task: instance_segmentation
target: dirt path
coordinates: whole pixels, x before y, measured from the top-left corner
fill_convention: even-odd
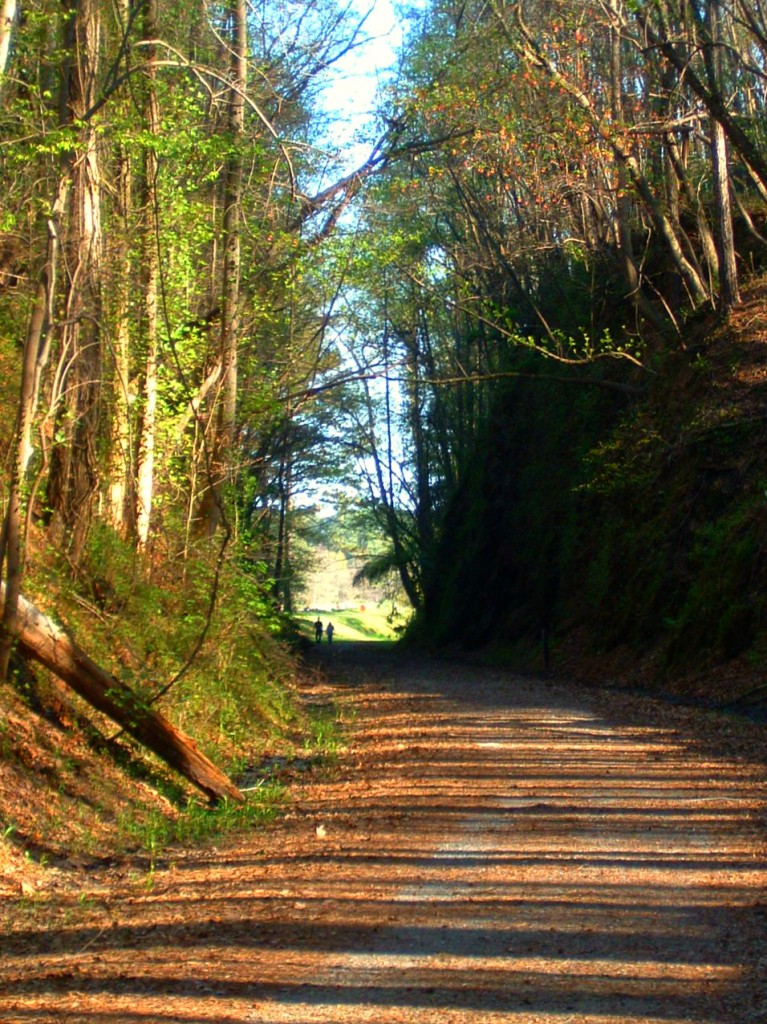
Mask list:
[[[582,693],[574,696],[553,685],[443,664],[378,666],[371,647],[364,673],[332,684],[357,717],[340,768],[330,780],[309,780],[296,790],[296,803],[285,822],[234,846],[186,855],[156,876],[151,891],[132,880],[93,876],[83,896],[63,902],[54,928],[33,913],[17,916],[0,955],[0,1022],[148,1024],[152,1022],[252,1022],[260,1024],[514,1022],[518,1024],[647,1024],[767,1022],[767,984],[763,772],[759,765],[710,753],[674,728],[648,725],[649,702],[615,720]]]

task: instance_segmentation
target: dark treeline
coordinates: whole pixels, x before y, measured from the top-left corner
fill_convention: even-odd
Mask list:
[[[388,370],[386,394],[378,397],[376,508],[391,541],[390,555],[419,610],[416,633],[430,645],[537,644],[541,630],[585,629],[596,645],[663,646],[662,665],[727,658],[755,646],[762,628],[764,527],[761,417],[756,414],[758,386],[738,381],[737,364],[760,331],[742,332],[741,295],[759,281],[766,253],[767,127],[764,116],[767,32],[762,5],[737,0],[490,2],[435,2],[414,17],[387,119],[407,153],[374,186],[356,252],[368,276],[362,338],[375,326]]]

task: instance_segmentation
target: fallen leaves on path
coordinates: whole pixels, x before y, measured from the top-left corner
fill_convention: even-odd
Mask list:
[[[82,876],[82,893],[6,907],[0,976],[0,1022],[243,1022],[313,1024],[352,1022],[577,1024],[743,1024],[765,1020],[764,767],[740,731],[729,739],[710,717],[674,710],[666,716],[653,701],[608,698],[465,666],[395,662],[332,674],[326,686],[354,712],[354,725],[337,769],[330,775],[314,772],[295,783],[292,811],[277,825],[218,848],[181,852],[173,864],[153,877],[151,888],[114,871]]]

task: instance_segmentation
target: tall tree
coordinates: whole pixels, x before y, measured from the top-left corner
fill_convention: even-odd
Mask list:
[[[133,488],[132,426],[130,420],[131,301],[132,295],[131,237],[134,219],[132,154],[127,139],[117,138],[114,149],[114,185],[113,238],[109,253],[112,286],[111,343],[107,346],[106,365],[112,370],[108,398],[110,426],[106,460],[106,518],[116,531],[125,535],[132,520],[129,509]],[[129,0],[123,0],[115,7],[117,32],[121,40],[127,40],[131,27],[132,12]]]
[[[66,59],[65,84],[60,100],[75,139],[71,159],[71,184],[66,215],[63,255],[66,267],[66,284],[63,292],[60,337],[61,357],[65,364],[61,393],[57,396],[56,441],[53,451],[48,497],[53,512],[69,536],[73,557],[77,560],[84,544],[101,476],[97,453],[102,363],[101,282],[103,236],[101,227],[102,187],[95,118],[100,74],[102,21],[99,0],[71,0],[64,23]]]
[[[138,439],[135,520],[137,541],[140,549],[145,549],[148,542],[154,496],[156,424],[158,396],[158,365],[160,264],[158,251],[160,244],[160,200],[158,186],[159,164],[157,149],[161,128],[157,83],[157,52],[158,10],[156,0],[144,0],[142,26],[146,67],[144,115],[149,140],[143,151],[142,201],[144,220],[141,248],[142,253],[145,342],[145,354],[142,380],[142,400]]]
[[[718,227],[720,292],[719,307],[726,314],[740,301],[730,194],[730,180],[727,138],[723,127],[719,120],[712,114],[710,121],[713,184]],[[706,0],[702,22],[705,65],[709,89],[719,105],[724,106],[722,94],[722,78],[723,64],[721,55],[723,46],[720,6],[719,0]]]
[[[243,155],[248,44],[246,0],[232,0],[227,9],[229,32],[228,44],[230,55],[228,112],[226,121],[230,150],[224,166],[222,243],[223,253],[221,291],[220,362],[221,372],[216,424],[209,441],[207,470],[208,480],[201,511],[203,530],[210,535],[222,519],[222,488],[233,472],[234,446],[236,435],[241,266],[241,238]]]

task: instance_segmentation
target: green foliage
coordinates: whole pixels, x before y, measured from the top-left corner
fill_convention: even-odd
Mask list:
[[[767,624],[765,597],[760,584],[766,569],[763,553],[765,534],[763,497],[756,495],[739,502],[717,519],[703,523],[696,532],[689,558],[690,584],[672,627],[672,635],[668,653],[669,664],[675,668],[698,662],[702,651],[713,661],[726,661],[748,649],[755,641],[759,630]]]
[[[389,549],[374,556],[362,566],[356,574],[355,581],[365,581],[373,583],[381,582],[391,576],[392,572],[396,571],[398,564],[398,558],[393,549]]]
[[[468,465],[463,468],[459,489],[447,506],[433,573],[426,584],[426,608],[417,626],[423,638],[433,644],[455,643],[475,647],[537,634],[544,625],[550,628],[562,613],[562,602],[581,543],[578,490],[585,478],[585,454],[622,405],[620,398],[598,389],[542,382],[509,384],[499,396]]]

